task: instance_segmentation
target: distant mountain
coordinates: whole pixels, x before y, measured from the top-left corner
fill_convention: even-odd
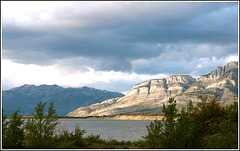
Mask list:
[[[2,96],[2,104],[5,115],[10,115],[16,110],[20,107],[20,115],[31,115],[37,103],[41,101],[44,102],[55,101],[54,106],[58,115],[65,115],[71,111],[76,109],[81,106],[86,106],[90,105],[94,103],[102,102],[104,100],[112,98],[125,96],[123,94],[115,92],[110,92],[105,90],[101,90],[87,87],[75,88],[65,88],[55,85],[42,85],[38,86],[32,85],[24,85],[19,87],[13,88],[9,90],[3,91]],[[46,109],[45,111],[47,111],[47,107]]]
[[[140,114],[138,113],[151,114],[162,113],[162,105],[167,102],[170,97],[174,97],[177,102],[177,107],[180,108],[185,107],[191,98],[194,104],[195,104],[201,100],[197,97],[200,95],[214,95],[216,92],[219,96],[221,104],[229,104],[233,102],[235,96],[238,96],[238,62],[230,62],[222,67],[218,67],[210,73],[206,75],[204,75],[197,79],[195,79],[188,75],[177,75],[162,79],[155,79],[146,81],[136,85],[129,91],[127,95],[119,98],[115,98],[106,100],[100,103],[96,103],[89,106],[79,108],[67,114],[67,116],[80,117],[91,116],[115,115],[120,114]]]

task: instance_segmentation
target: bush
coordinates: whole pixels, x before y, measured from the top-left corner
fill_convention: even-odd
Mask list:
[[[89,135],[85,138],[86,142],[91,143],[103,142],[104,141],[100,139],[100,135],[96,134],[98,135],[91,134]]]
[[[58,142],[57,147],[58,148],[74,148],[83,147],[85,144],[85,142],[82,136],[83,136],[84,132],[85,134],[86,132],[85,130],[81,130],[77,125],[75,128],[74,134],[73,132],[69,133],[67,130],[63,130],[62,133],[60,133],[57,137],[56,135],[55,141]]]

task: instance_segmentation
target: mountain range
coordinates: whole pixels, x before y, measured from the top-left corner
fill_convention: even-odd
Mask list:
[[[2,105],[5,115],[10,115],[20,107],[20,115],[30,115],[34,111],[34,107],[39,101],[45,102],[54,101],[54,107],[58,115],[65,115],[70,112],[82,106],[86,106],[108,99],[116,97],[121,97],[125,95],[117,92],[113,92],[86,87],[76,88],[64,88],[57,85],[42,85],[38,86],[32,85],[26,85],[28,84],[22,86],[3,91],[2,94]],[[48,107],[47,105],[45,110],[46,112]]]
[[[238,95],[238,62],[232,61],[222,67],[218,67],[208,74],[207,75],[203,75],[196,79],[188,75],[175,75],[168,78],[160,79],[154,79],[143,82],[136,85],[128,92],[126,96],[109,99],[105,100],[102,102],[93,104],[89,106],[81,107],[67,114],[67,116],[72,117],[101,116],[109,115],[128,114],[162,114],[162,105],[167,102],[170,97],[174,97],[177,102],[177,108],[181,108],[186,106],[191,99],[194,105],[195,104],[200,101],[199,96],[202,95],[212,96],[217,93],[221,104],[231,104]]]

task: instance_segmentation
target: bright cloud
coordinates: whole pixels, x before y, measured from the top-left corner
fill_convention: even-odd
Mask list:
[[[110,71],[108,72],[96,71],[92,68],[88,68],[88,71],[84,72],[80,71],[72,73],[67,72],[70,70],[64,70],[67,68],[62,68],[57,65],[47,66],[42,66],[30,64],[30,65],[15,63],[9,60],[2,60],[2,73],[3,89],[8,89],[14,86],[19,86],[25,84],[31,84],[33,83],[38,85],[43,84],[57,84],[66,87],[78,87],[87,85],[96,86],[99,88],[107,89],[103,86],[97,84],[101,83],[106,85],[113,81],[121,83],[122,81],[131,83],[132,84],[141,82],[149,79],[158,78],[164,78],[169,75],[162,74],[150,75],[145,74],[127,73]],[[114,91],[118,91],[118,88],[110,88]],[[128,87],[129,90],[132,87]]]

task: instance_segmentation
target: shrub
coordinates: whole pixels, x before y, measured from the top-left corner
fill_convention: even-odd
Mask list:
[[[75,128],[74,134],[73,132],[69,133],[67,130],[63,130],[62,133],[61,133],[57,136],[56,137],[56,142],[58,142],[57,148],[69,148],[66,146],[70,145],[69,149],[70,148],[74,148],[83,147],[85,144],[85,142],[82,136],[83,136],[84,132],[85,134],[86,132],[85,130],[81,130],[77,125]]]
[[[91,134],[89,135],[85,138],[86,142],[91,143],[103,142],[104,141],[100,139],[100,135],[96,134],[98,135]]]

